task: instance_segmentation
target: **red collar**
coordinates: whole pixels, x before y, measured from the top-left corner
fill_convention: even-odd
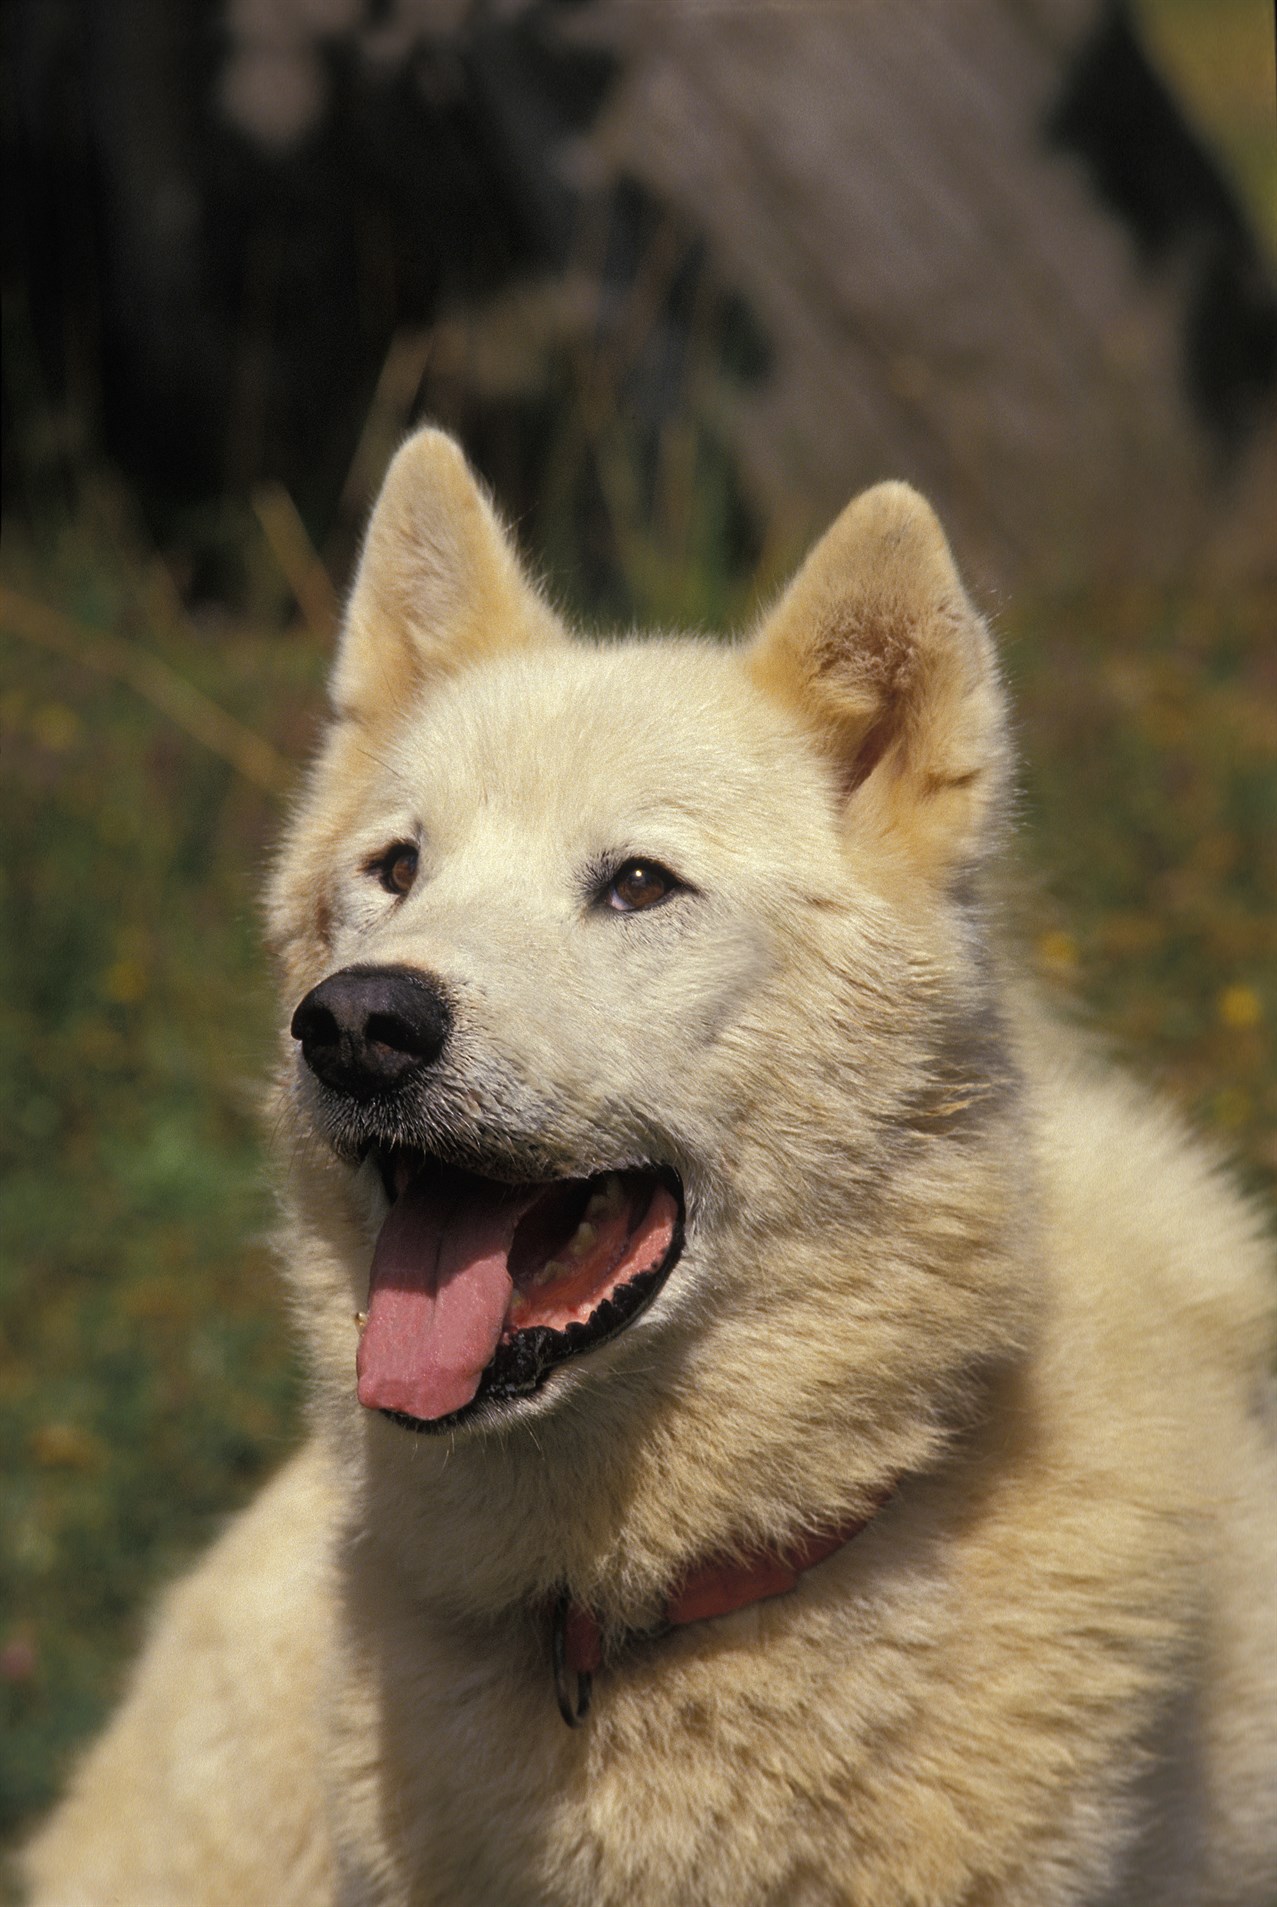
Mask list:
[[[715,1558],[685,1573],[666,1601],[661,1624],[647,1635],[659,1635],[667,1629],[717,1617],[792,1591],[802,1576],[862,1532],[893,1492],[883,1491],[872,1509],[828,1534],[805,1534],[781,1551],[759,1550],[739,1560]],[[594,1613],[564,1596],[555,1604],[552,1633],[552,1658],[559,1709],[568,1725],[576,1727],[588,1711],[593,1676],[602,1660],[602,1628]]]

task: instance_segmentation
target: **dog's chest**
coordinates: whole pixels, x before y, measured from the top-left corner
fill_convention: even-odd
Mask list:
[[[587,1723],[570,1731],[558,1715],[547,1660],[526,1658],[517,1665],[454,1658],[447,1678],[405,1675],[384,1689],[378,1813],[383,1837],[380,1865],[399,1876],[399,1892],[367,1894],[402,1907],[428,1901],[447,1907],[641,1907],[688,1899],[713,1907],[770,1899],[817,1903],[843,1898],[853,1850],[843,1807],[831,1791],[827,1755],[802,1725],[799,1701],[778,1704],[747,1643],[754,1623],[747,1614],[736,1622],[738,1648],[721,1651],[712,1669],[673,1639],[650,1645],[650,1655],[601,1673]],[[838,1771],[838,1787],[853,1777],[846,1765]]]

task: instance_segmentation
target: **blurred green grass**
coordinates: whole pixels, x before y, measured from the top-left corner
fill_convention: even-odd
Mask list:
[[[255,923],[257,879],[276,820],[271,799],[127,687],[12,637],[10,616],[0,648],[0,750],[3,756],[3,886],[0,890],[0,1050],[6,1110],[0,1141],[0,1506],[0,1817],[8,1827],[47,1800],[68,1745],[101,1717],[136,1635],[146,1588],[209,1537],[217,1522],[277,1462],[296,1432],[296,1381],[264,1236],[270,1220],[257,1107],[274,1019]],[[155,569],[89,508],[41,551],[6,536],[4,583],[28,600],[52,600],[81,623],[155,654],[291,751],[303,749],[322,661],[314,643],[249,626],[199,634],[154,600]]]
[[[1031,956],[1044,983],[1104,1034],[1115,1056],[1149,1078],[1222,1145],[1251,1189],[1271,1194],[1277,1178],[1277,1091],[1272,1032],[1277,1004],[1277,659],[1271,639],[1277,602],[1271,587],[1256,586],[1227,598],[1166,594],[1139,588],[1020,607],[1004,632],[1004,651],[1020,716],[1022,749],[1024,918]]]
[[[127,685],[14,633],[34,602],[170,668],[291,761],[303,756],[319,714],[325,647],[299,618],[253,518],[234,526],[245,584],[239,609],[192,621],[157,555],[129,530],[123,500],[99,485],[46,545],[6,540],[0,682],[4,793],[0,1051],[8,1084],[0,1163],[0,1431],[8,1457],[0,1484],[0,1812],[10,1829],[51,1797],[73,1746],[105,1713],[138,1638],[147,1591],[199,1548],[298,1435],[298,1385],[264,1234],[270,1221],[258,1096],[273,1045],[274,1006],[256,929],[256,890],[278,817],[278,800]],[[1273,1061],[1277,806],[1277,664],[1271,591],[1220,601],[1131,591],[1016,605],[1000,632],[1019,708],[1024,762],[1023,836],[1025,952],[1043,977],[1230,1150],[1255,1187],[1277,1178],[1277,1073]],[[706,578],[698,530],[692,559],[643,541],[626,587],[637,617],[745,603],[755,591],[748,576]]]

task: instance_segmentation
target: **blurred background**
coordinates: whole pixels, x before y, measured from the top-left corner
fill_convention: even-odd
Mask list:
[[[458,432],[557,599],[585,622],[740,627],[857,486],[903,474],[932,495],[1002,642],[1021,717],[1023,936],[1045,984],[1220,1141],[1256,1190],[1277,1181],[1275,841],[1277,837],[1277,147],[1272,6],[1257,0],[190,0],[9,0],[4,19],[3,564],[0,589],[2,1127],[0,1141],[0,1824],[11,1835],[50,1797],[77,1743],[105,1712],[140,1635],[146,1593],[202,1545],[298,1435],[298,1386],[272,1270],[259,1091],[276,1011],[257,935],[256,894],[292,774],[316,735],[326,660],[366,507],[401,433],[427,416]]]

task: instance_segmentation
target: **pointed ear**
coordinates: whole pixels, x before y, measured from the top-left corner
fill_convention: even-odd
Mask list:
[[[557,619],[524,576],[510,542],[456,442],[440,430],[426,428],[405,441],[391,463],[369,523],[331,679],[330,694],[335,713],[369,724],[396,710],[423,684],[491,654],[558,639],[561,632]]]
[[[812,551],[745,655],[756,684],[796,712],[836,770],[849,828],[893,842],[929,871],[940,875],[981,858],[992,844],[1007,792],[1011,760],[1004,699],[990,636],[967,598],[942,530],[930,506],[905,483],[882,483],[854,500]]]

